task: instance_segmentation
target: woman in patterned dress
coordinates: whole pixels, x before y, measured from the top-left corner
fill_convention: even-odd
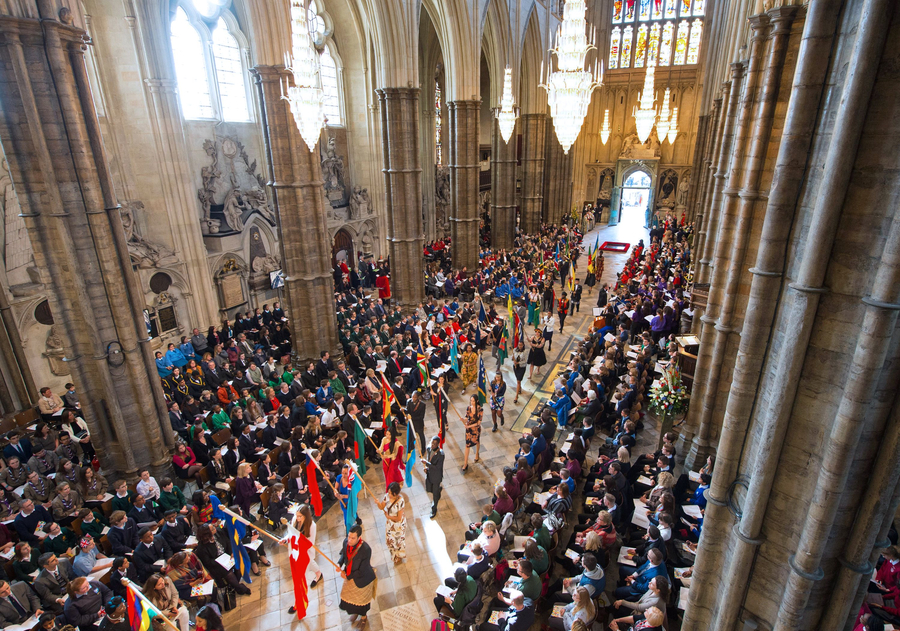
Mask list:
[[[498,417],[501,425],[504,425],[503,411],[505,403],[505,395],[507,387],[500,372],[498,371],[490,385],[491,394],[490,401],[490,407],[492,414],[493,427],[492,432],[498,432]]]
[[[461,373],[460,377],[463,385],[462,393],[464,393],[468,386],[472,384],[475,380],[477,375],[477,370],[478,356],[473,350],[472,344],[467,344],[463,354],[460,359]]]
[[[465,446],[463,472],[467,471],[469,451],[471,447],[475,447],[475,462],[479,462],[481,424],[483,417],[483,410],[477,396],[474,395],[470,397],[469,407],[467,407],[464,421],[465,427]]]
[[[394,563],[401,563],[406,557],[405,542],[407,522],[404,513],[405,501],[400,492],[401,488],[399,482],[391,482],[388,486],[383,501],[375,500],[379,507],[384,513],[387,520],[386,525],[386,543]]]

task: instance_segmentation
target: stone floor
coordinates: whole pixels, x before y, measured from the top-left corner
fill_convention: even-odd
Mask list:
[[[581,313],[569,318],[563,334],[557,333],[542,378],[523,382],[523,392],[517,405],[513,405],[514,389],[508,391],[505,428],[497,433],[490,432],[490,412],[486,409],[480,463],[471,462],[465,475],[461,470],[464,444],[462,423],[451,410],[449,436],[447,441],[443,496],[436,520],[429,519],[431,497],[424,491],[422,467],[416,463],[413,486],[403,490],[407,503],[407,560],[396,567],[391,563],[385,547],[385,518],[367,495],[359,498],[359,514],[364,526],[364,539],[371,544],[378,581],[377,594],[369,615],[369,629],[376,631],[392,627],[392,631],[427,630],[436,614],[433,605],[434,589],[449,573],[468,524],[480,517],[480,505],[490,501],[492,486],[517,449],[517,440],[528,416],[541,399],[547,397],[558,364],[568,356],[568,351],[587,331],[598,288],[583,297]],[[335,569],[319,555],[318,562],[325,576],[322,584],[311,590],[307,617],[300,622],[287,611],[293,603],[293,588],[285,548],[269,546],[272,567],[262,569],[262,576],[253,579],[252,595],[238,597],[238,607],[223,617],[227,631],[267,631],[277,629],[328,631],[351,628],[348,616],[338,609],[341,580]],[[318,545],[324,553],[337,562],[345,532],[340,509],[336,504],[318,521]],[[648,237],[638,218],[614,227],[603,226],[586,235],[583,243],[593,245],[597,240],[635,242]],[[626,254],[605,253],[606,263],[602,281],[612,283],[627,258]],[[371,467],[364,478],[375,493],[384,493],[384,484],[380,467]],[[449,394],[456,409],[463,412],[467,399],[456,390]],[[425,431],[435,435],[438,426],[429,405]],[[640,438],[649,446],[655,446],[652,427],[647,427]],[[516,384],[509,361],[502,371],[508,384]],[[486,360],[489,379],[494,375],[495,359]],[[586,257],[582,257],[579,267],[583,278]]]

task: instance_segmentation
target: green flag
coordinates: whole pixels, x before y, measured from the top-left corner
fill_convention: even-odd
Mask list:
[[[504,327],[501,333],[501,338],[498,347],[498,354],[499,366],[502,366],[509,354],[508,349],[508,339],[506,327]]]
[[[366,435],[358,421],[355,421],[354,433],[355,449],[355,460],[358,468],[359,474],[363,476],[366,472],[365,455],[365,449]]]

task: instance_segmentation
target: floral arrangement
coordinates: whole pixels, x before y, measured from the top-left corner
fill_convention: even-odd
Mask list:
[[[651,388],[649,396],[649,409],[655,414],[661,416],[667,415],[674,416],[687,411],[689,396],[682,383],[680,371],[674,363],[665,369],[662,376],[657,384]]]

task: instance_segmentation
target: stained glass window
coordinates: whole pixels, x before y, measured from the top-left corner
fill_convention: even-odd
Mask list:
[[[614,0],[613,7],[614,8],[612,22],[615,24],[622,22],[622,18],[623,0]]]
[[[699,54],[702,32],[702,20],[698,19],[695,19],[692,24],[687,52],[687,64],[697,64],[699,60]]]
[[[635,0],[625,0],[626,4],[625,9],[624,22],[633,22],[635,15]]]
[[[324,110],[327,120],[328,126],[338,126],[342,125],[342,120],[340,106],[338,80],[337,65],[327,45],[323,50],[320,56],[320,73],[322,85],[325,97],[324,100]]]
[[[704,15],[705,0],[694,0],[693,7],[693,16],[700,16]]]
[[[675,53],[673,61],[673,65],[683,65],[685,62],[685,56],[687,48],[689,24],[685,19],[679,23],[675,47]]]
[[[184,119],[211,119],[215,117],[210,89],[207,58],[200,33],[191,23],[183,8],[179,7],[171,24],[171,39],[179,98]]]
[[[680,15],[683,17],[691,15],[691,0],[681,0],[681,6]]]
[[[650,16],[650,10],[651,0],[640,0],[639,18],[641,21],[645,21],[649,20]]]
[[[638,30],[637,39],[635,49],[635,57],[634,68],[644,68],[645,63],[647,43],[648,27],[645,25],[641,25]]]
[[[628,68],[631,64],[632,41],[633,27],[629,25],[624,29],[623,33],[620,66],[623,68]]]
[[[663,66],[667,66],[671,63],[672,43],[674,28],[674,24],[671,22],[667,22],[663,28],[662,38],[659,55],[658,65]]]
[[[651,16],[653,20],[661,19],[663,14],[663,0],[651,0]]]
[[[609,59],[608,67],[611,69],[619,68],[618,63],[621,32],[620,27],[614,27],[611,34],[611,39]]]
[[[681,0],[665,0],[666,4],[665,9],[665,18],[668,19],[676,17],[677,7]]]
[[[434,103],[435,111],[435,157],[437,166],[442,166],[442,98],[440,85],[436,79],[435,84],[435,99]]]
[[[647,66],[656,66],[657,64],[659,46],[660,32],[660,24],[653,24],[650,30],[650,35],[648,41],[648,57]]]

